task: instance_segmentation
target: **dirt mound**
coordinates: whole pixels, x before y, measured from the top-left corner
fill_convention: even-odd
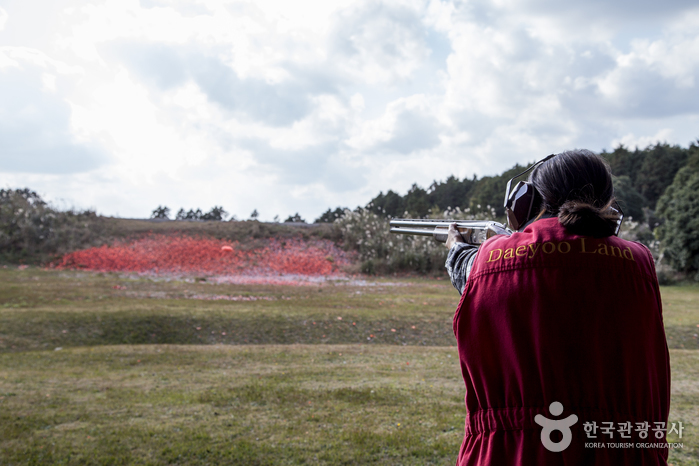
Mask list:
[[[78,269],[105,272],[130,272],[142,274],[169,274],[237,277],[244,281],[245,277],[278,281],[282,276],[313,277],[345,276],[341,270],[352,262],[350,255],[328,240],[317,239],[303,240],[299,239],[287,240],[270,239],[263,248],[245,251],[237,242],[211,238],[152,234],[136,240],[119,241],[107,246],[95,247],[66,254],[51,266],[58,269]]]

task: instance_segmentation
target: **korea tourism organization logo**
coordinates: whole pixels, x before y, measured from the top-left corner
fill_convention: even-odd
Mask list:
[[[543,446],[548,450],[554,452],[560,452],[564,450],[570,445],[572,438],[571,426],[575,424],[578,420],[577,415],[573,414],[563,419],[557,420],[547,418],[540,414],[537,414],[534,419],[536,423],[542,426],[541,439]],[[563,405],[559,402],[552,402],[549,407],[549,412],[554,416],[559,416],[563,411]],[[562,439],[558,442],[551,441],[551,434],[555,431],[560,431],[562,434]]]
[[[585,448],[654,448],[683,449],[683,443],[670,443],[663,441],[666,434],[676,434],[681,440],[684,428],[681,422],[672,422],[668,431],[665,422],[648,422],[602,422],[599,427],[596,421],[583,423],[583,429],[586,435],[586,440],[592,438],[593,442],[585,442]],[[551,452],[561,452],[570,446],[573,439],[571,427],[578,422],[578,417],[575,413],[560,419],[551,419],[537,413],[534,420],[542,429],[540,438],[543,446]],[[554,401],[549,406],[549,413],[555,417],[562,415],[564,408],[560,402]],[[551,434],[558,430],[563,437],[557,442],[551,440]],[[632,430],[641,441],[632,441]],[[618,441],[603,442],[600,440],[614,440],[616,432]],[[649,438],[649,430],[654,438]]]

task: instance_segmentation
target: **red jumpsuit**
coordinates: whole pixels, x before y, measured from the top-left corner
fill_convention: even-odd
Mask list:
[[[642,448],[639,443],[665,443],[665,434],[658,423],[667,423],[670,400],[670,365],[662,318],[661,301],[652,258],[646,246],[614,237],[594,238],[571,234],[552,217],[531,223],[523,232],[493,238],[480,246],[453,321],[466,393],[465,435],[456,465],[647,465],[666,464],[667,448]],[[536,422],[537,414],[556,421],[574,415],[578,419],[570,428],[573,437],[563,451],[549,451],[542,442],[542,425]],[[556,416],[549,411],[553,401],[562,404],[563,412]],[[549,438],[560,446],[564,434],[554,432]],[[650,427],[643,435],[645,421]]]

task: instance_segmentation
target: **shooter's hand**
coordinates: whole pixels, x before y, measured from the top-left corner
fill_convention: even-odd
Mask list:
[[[449,226],[447,239],[445,243],[446,247],[449,249],[456,243],[465,243],[465,242],[461,234],[456,227],[456,223],[449,224]]]

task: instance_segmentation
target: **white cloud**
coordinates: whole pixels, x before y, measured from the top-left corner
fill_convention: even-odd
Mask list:
[[[354,132],[346,141],[349,146],[362,151],[396,152],[407,155],[414,152],[433,148],[440,144],[440,133],[444,128],[434,115],[429,100],[423,95],[414,95],[409,97],[401,98],[387,105],[385,113],[380,118],[373,120],[360,121],[355,125]]]
[[[78,137],[72,126],[73,114],[70,103],[63,94],[72,86],[71,81],[82,74],[81,68],[52,59],[42,52],[31,48],[0,46],[0,139],[3,143],[0,161],[0,171],[8,172],[72,174],[94,169],[109,162],[110,157],[96,140]]]
[[[0,31],[2,31],[5,27],[5,25],[7,22],[9,14],[2,8],[0,8]]]
[[[331,36],[331,52],[334,56],[334,62],[342,68],[343,72],[351,76],[354,80],[371,84],[396,84],[409,79],[428,57],[430,52],[425,39],[426,28],[421,18],[423,14],[423,5],[405,5],[374,1],[365,1],[340,12],[334,17],[336,24]]]
[[[46,69],[52,69],[61,74],[68,75],[79,75],[85,71],[79,66],[74,66],[52,58],[40,50],[24,47],[2,46],[0,49],[0,63],[4,63],[8,66],[13,66],[20,69],[23,65],[32,65]]]
[[[613,140],[611,146],[614,147],[621,145],[632,149],[637,148],[642,149],[660,142],[665,142],[671,139],[673,132],[672,128],[663,128],[653,135],[651,136],[637,136],[632,133],[626,134],[619,138]]]
[[[265,220],[298,212],[311,220],[329,207],[364,204],[380,191],[407,189],[415,182],[427,187],[434,179],[492,174],[553,152],[580,146],[598,150],[619,144],[644,146],[658,139],[684,144],[697,137],[699,118],[699,11],[692,0],[664,2],[516,0],[453,1],[449,0],[323,1],[239,0],[27,0],[7,3],[0,14],[0,94],[5,108],[0,107],[0,130],[17,156],[0,158],[0,171],[9,184],[27,185],[56,197],[70,197],[107,213],[144,217],[157,205],[209,208],[217,204],[244,218],[256,207]]]

